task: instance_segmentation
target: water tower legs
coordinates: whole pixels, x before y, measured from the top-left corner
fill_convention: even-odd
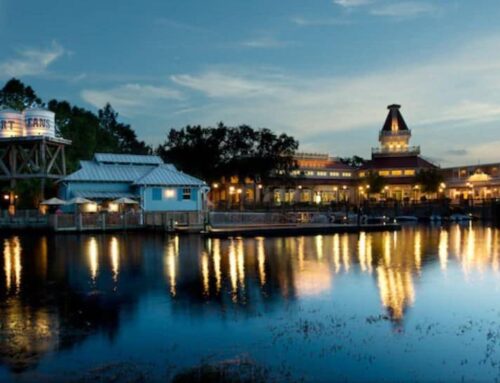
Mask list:
[[[70,141],[59,138],[40,136],[42,137],[24,137],[0,138],[0,183],[5,182],[9,187],[9,212],[14,213],[16,202],[16,186],[20,186],[18,181],[40,180],[36,187],[33,184],[32,190],[37,194],[36,199],[44,199],[46,187],[66,175],[65,146],[70,145]]]

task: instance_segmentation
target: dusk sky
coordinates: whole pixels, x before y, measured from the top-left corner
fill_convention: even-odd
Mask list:
[[[31,85],[46,102],[51,98],[64,99],[95,111],[109,101],[125,121],[131,124],[141,138],[152,144],[161,142],[170,128],[194,124],[213,125],[220,121],[230,124],[244,123],[290,134],[300,140],[302,151],[327,152],[333,155],[347,156],[355,154],[368,156],[386,116],[388,104],[399,103],[408,126],[413,130],[412,144],[421,146],[423,155],[439,162],[442,166],[500,161],[500,4],[499,0],[425,1],[360,0],[244,0],[72,1],[36,1],[0,0],[0,80],[4,82],[14,76]]]

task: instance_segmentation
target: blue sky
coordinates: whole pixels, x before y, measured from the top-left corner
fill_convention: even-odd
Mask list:
[[[377,133],[384,121],[388,104],[400,103],[408,125],[413,129],[413,144],[421,145],[423,154],[445,165],[500,161],[500,3],[496,0],[424,0],[420,1],[372,0],[238,0],[78,1],[56,0],[34,1],[0,0],[0,78],[2,82],[14,76],[33,86],[43,99],[59,98],[95,110],[109,101],[126,121],[149,143],[158,144],[170,128],[194,124],[215,125],[219,120],[229,124],[245,123],[291,134],[300,140],[302,150],[326,152],[335,155],[369,155],[371,147],[377,145]]]

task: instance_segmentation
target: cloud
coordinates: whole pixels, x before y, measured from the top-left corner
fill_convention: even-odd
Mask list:
[[[84,100],[98,108],[109,102],[124,116],[147,115],[156,120],[155,127],[139,128],[150,137],[157,135],[160,127],[193,124],[211,125],[219,121],[229,124],[246,123],[289,133],[299,139],[303,150],[324,151],[339,155],[369,154],[370,146],[377,145],[377,134],[386,116],[386,105],[396,102],[403,105],[402,113],[414,134],[413,144],[425,143],[422,148],[426,156],[443,159],[448,164],[458,161],[476,160],[490,161],[499,150],[491,142],[497,141],[500,118],[500,65],[500,35],[470,42],[454,49],[405,64],[395,63],[389,67],[344,75],[294,74],[272,68],[261,67],[243,68],[239,66],[208,67],[201,71],[180,73],[169,77],[169,81],[159,85],[148,79],[139,80],[106,89],[86,88],[81,94]]]
[[[313,26],[334,26],[347,25],[352,24],[350,20],[334,18],[322,18],[324,19],[318,18],[314,19],[306,18],[300,16],[296,16],[289,19],[292,23],[298,26],[304,27]]]
[[[464,156],[468,154],[469,153],[467,149],[448,149],[450,150],[446,150],[445,153],[452,156]]]
[[[171,77],[172,81],[177,84],[203,93],[209,97],[218,98],[251,98],[269,96],[276,91],[276,84],[272,84],[268,78],[247,77],[247,76],[235,74],[227,74],[222,72],[214,71],[204,73],[200,75],[191,75],[187,74],[181,75],[175,75]]]
[[[427,14],[432,14],[437,11],[436,7],[432,4],[420,1],[421,2],[400,2],[384,4],[382,5],[373,7],[370,11],[371,14],[377,16],[383,16],[399,18],[405,18],[414,17]]]
[[[334,3],[346,9],[360,9],[369,14],[375,16],[396,18],[403,19],[421,16],[424,15],[436,14],[439,10],[435,5],[430,2],[422,1],[410,1],[388,0],[333,0]]]
[[[182,100],[183,96],[180,91],[166,87],[136,84],[127,84],[105,90],[98,90],[86,89],[81,92],[81,97],[88,103],[97,108],[102,108],[106,103],[110,103],[121,114],[128,117],[151,112],[152,109],[156,109],[159,105],[167,100]]]
[[[333,0],[333,4],[334,3],[345,8],[359,7],[360,6],[367,5],[373,2],[371,1],[373,0]]]
[[[476,41],[450,52],[409,64],[348,76],[298,76],[285,73],[270,73],[260,68],[245,73],[239,68],[210,69],[198,74],[182,74],[171,77],[175,84],[206,98],[201,108],[186,115],[186,122],[213,123],[220,120],[234,124],[246,122],[258,126],[267,126],[276,130],[287,131],[300,139],[301,145],[329,151],[342,149],[343,132],[351,135],[357,130],[363,133],[358,143],[353,143],[350,151],[357,150],[355,146],[367,148],[366,134],[372,134],[376,145],[376,134],[385,117],[387,105],[395,102],[403,105],[403,112],[409,125],[417,128],[417,139],[428,139],[429,155],[442,155],[442,143],[446,142],[448,146],[462,146],[465,136],[456,134],[469,132],[464,126],[500,123],[500,79],[497,75],[500,69],[500,52],[496,48],[500,43],[500,37]],[[477,134],[471,134],[470,145],[479,144],[482,138]],[[434,142],[431,138],[438,135],[442,141]]]
[[[500,116],[500,105],[498,102],[494,103],[487,101],[479,101],[467,99],[463,99],[454,104],[448,106],[442,110],[439,114],[421,121],[422,124],[449,122],[454,122],[458,123],[463,122],[468,123],[474,120],[484,122],[496,121]]]
[[[17,57],[9,59],[3,62],[0,62],[0,77],[10,77],[33,76],[43,74],[47,71],[48,67],[61,57],[66,53],[63,47],[56,42],[53,42],[50,47],[45,49],[35,48],[28,48],[17,51]]]
[[[172,19],[163,17],[161,17],[154,20],[155,24],[161,27],[163,27],[180,30],[180,31],[200,33],[206,33],[210,30],[198,26]]]
[[[468,156],[469,160],[468,162],[481,163],[499,163],[499,153],[498,149],[500,146],[500,141],[496,140],[472,146],[469,151],[470,152]],[[461,163],[465,163],[463,160]]]
[[[293,45],[293,42],[289,41],[283,41],[270,37],[262,37],[264,38],[259,38],[243,41],[240,45],[245,47],[252,48],[280,48],[288,46]]]

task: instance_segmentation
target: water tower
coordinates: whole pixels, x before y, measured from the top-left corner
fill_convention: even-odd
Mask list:
[[[55,135],[55,114],[48,110],[40,108],[30,108],[20,112],[9,109],[0,110],[0,182],[6,182],[10,184],[9,201],[9,212],[14,213],[16,182],[20,180],[37,179],[41,180],[41,197],[44,198],[44,190],[47,181],[54,181],[66,176],[65,147],[72,142]]]

